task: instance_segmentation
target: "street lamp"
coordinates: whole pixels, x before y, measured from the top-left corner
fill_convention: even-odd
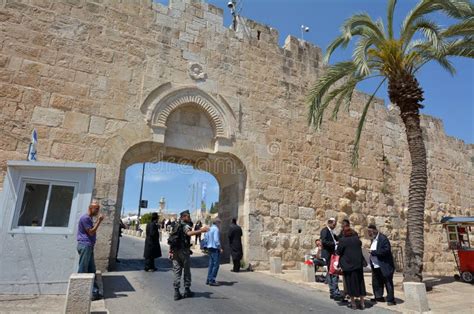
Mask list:
[[[141,210],[142,206],[142,199],[143,187],[144,179],[145,165],[146,163],[144,161],[142,168],[141,185],[140,189],[140,193],[138,205],[138,212],[136,228],[137,232],[139,230],[139,226]]]

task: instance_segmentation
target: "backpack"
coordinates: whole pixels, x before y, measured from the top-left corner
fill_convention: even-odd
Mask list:
[[[184,242],[185,242],[184,238],[184,234],[181,223],[177,223],[173,228],[168,238],[168,244],[172,250],[176,250],[184,248]]]
[[[200,244],[200,249],[203,250],[207,249],[209,237],[209,234],[210,233],[206,232],[203,239],[201,239]]]

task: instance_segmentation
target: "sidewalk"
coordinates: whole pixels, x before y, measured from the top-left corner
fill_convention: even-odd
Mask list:
[[[433,288],[427,294],[430,307],[433,314],[442,313],[474,313],[474,285],[456,281],[451,277],[434,277],[426,276],[424,280],[428,288]],[[268,271],[258,271],[260,272],[286,281],[303,285],[313,289],[329,293],[327,285],[323,283],[313,282],[303,282],[301,278],[301,274],[300,270],[283,270],[283,274],[272,274]],[[403,300],[404,296],[402,289],[402,274],[396,273],[394,277],[395,293],[397,304],[396,306],[389,306],[385,303],[377,303],[377,306],[402,313],[404,310]],[[371,273],[364,273],[365,283],[368,295],[367,299],[373,298],[372,294]],[[342,290],[342,281],[338,285]]]
[[[32,313],[51,314],[60,314],[64,313],[66,299],[66,295],[2,295],[0,297],[0,314]],[[108,313],[105,307],[104,299],[91,302],[91,313],[96,314]],[[100,278],[99,285],[100,289],[103,291],[102,281]]]

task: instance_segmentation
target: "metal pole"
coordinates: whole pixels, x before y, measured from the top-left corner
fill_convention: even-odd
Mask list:
[[[138,206],[138,212],[136,228],[137,232],[139,229],[139,225],[141,210],[141,205],[143,189],[144,178],[145,166],[145,162],[143,163],[142,172],[141,181],[140,194]]]

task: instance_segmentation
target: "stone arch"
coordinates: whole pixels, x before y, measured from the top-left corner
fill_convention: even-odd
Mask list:
[[[160,111],[155,113],[152,120],[152,125],[159,127],[166,127],[166,123],[170,114],[180,106],[190,104],[194,104],[202,110],[207,114],[214,129],[216,137],[228,137],[225,131],[224,126],[223,118],[212,104],[205,98],[200,95],[197,94],[193,95],[186,95],[179,97],[168,103]]]
[[[149,140],[145,140],[132,145],[125,151],[121,157],[119,171],[119,177],[117,187],[116,208],[122,208],[126,169],[133,164],[147,162],[155,163],[163,161],[179,164],[184,164],[192,166],[197,169],[207,172],[214,176],[219,185],[219,190],[218,213],[223,222],[221,229],[222,238],[225,244],[224,249],[223,260],[228,262],[230,254],[227,235],[230,222],[232,218],[237,218],[242,227],[245,231],[249,230],[249,217],[247,201],[247,169],[243,162],[236,155],[229,153],[216,153],[212,154],[195,151],[184,150],[179,148],[167,147],[164,144]],[[244,245],[244,258],[247,258],[249,249],[247,232],[244,232],[243,247]],[[118,238],[118,230],[115,230],[111,252],[115,252]]]
[[[153,130],[154,135],[153,140],[164,144],[168,119],[173,112],[184,106],[192,105],[204,112],[208,117],[214,132],[215,148],[215,152],[221,152],[226,151],[226,147],[231,147],[235,139],[235,133],[237,122],[234,113],[222,96],[214,97],[200,89],[194,86],[184,86],[175,87],[170,83],[166,83],[151,91],[141,107],[141,110],[150,126]]]

